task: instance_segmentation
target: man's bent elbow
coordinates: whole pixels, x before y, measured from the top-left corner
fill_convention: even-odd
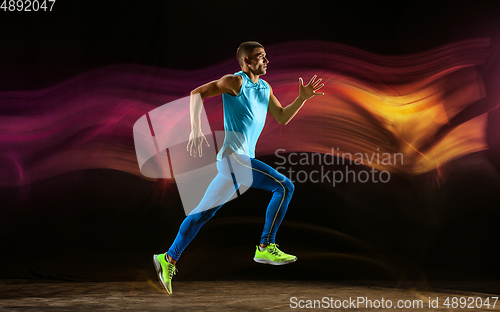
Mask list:
[[[199,94],[199,95],[203,101],[204,97],[205,98],[199,89],[199,88],[192,90],[190,93],[191,96]]]
[[[278,122],[282,125],[287,125],[290,121],[291,120],[287,120],[281,119],[283,120],[278,120]]]

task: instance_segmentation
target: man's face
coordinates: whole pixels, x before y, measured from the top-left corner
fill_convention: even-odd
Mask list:
[[[267,65],[269,62],[266,57],[266,54],[264,48],[255,48],[252,52],[252,53],[248,58],[247,64],[251,71],[256,75],[262,75],[266,74],[267,69]]]

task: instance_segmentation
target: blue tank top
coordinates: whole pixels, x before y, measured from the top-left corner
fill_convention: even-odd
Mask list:
[[[222,160],[225,151],[230,148],[236,153],[255,158],[255,146],[264,126],[267,114],[270,94],[270,87],[264,80],[260,79],[255,83],[241,70],[233,75],[240,75],[243,79],[241,88],[237,96],[233,96],[228,94],[223,94],[223,102],[225,139],[222,147],[217,155],[217,160]]]

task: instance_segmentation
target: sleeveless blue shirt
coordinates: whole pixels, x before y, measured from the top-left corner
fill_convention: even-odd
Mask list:
[[[267,114],[270,94],[270,87],[264,80],[260,79],[255,83],[241,70],[233,75],[240,75],[243,79],[241,88],[237,96],[233,96],[228,94],[223,94],[223,102],[225,139],[222,147],[217,155],[217,160],[222,160],[225,151],[229,148],[237,154],[240,154],[255,158],[255,146],[264,126]]]

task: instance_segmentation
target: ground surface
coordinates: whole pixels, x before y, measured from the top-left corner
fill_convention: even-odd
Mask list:
[[[499,295],[484,291],[498,286],[492,282],[466,283],[483,292],[476,292],[453,289],[453,285],[463,289],[467,286],[459,283],[444,283],[416,288],[401,287],[394,283],[374,282],[341,282],[271,281],[174,281],[174,295],[168,296],[161,290],[158,281],[98,282],[71,282],[52,280],[0,280],[0,311],[120,311],[124,310],[137,311],[275,311],[297,310],[300,306],[314,308],[314,300],[318,300],[316,304],[316,309],[327,308],[332,311],[342,311],[346,310],[357,311],[385,310],[396,311],[453,311],[453,297],[464,298],[468,311],[500,311],[500,302],[488,309],[484,304],[487,297],[491,305]],[[366,306],[366,303],[357,303],[358,297],[372,301],[375,307],[378,303],[380,308]],[[429,298],[434,301],[438,299],[438,307],[429,307]],[[396,308],[399,300],[410,308]],[[349,306],[349,308],[335,308],[335,303]],[[450,306],[445,306],[446,298],[450,298]],[[384,308],[390,303],[394,306],[390,309]],[[483,302],[482,308],[479,301]]]

